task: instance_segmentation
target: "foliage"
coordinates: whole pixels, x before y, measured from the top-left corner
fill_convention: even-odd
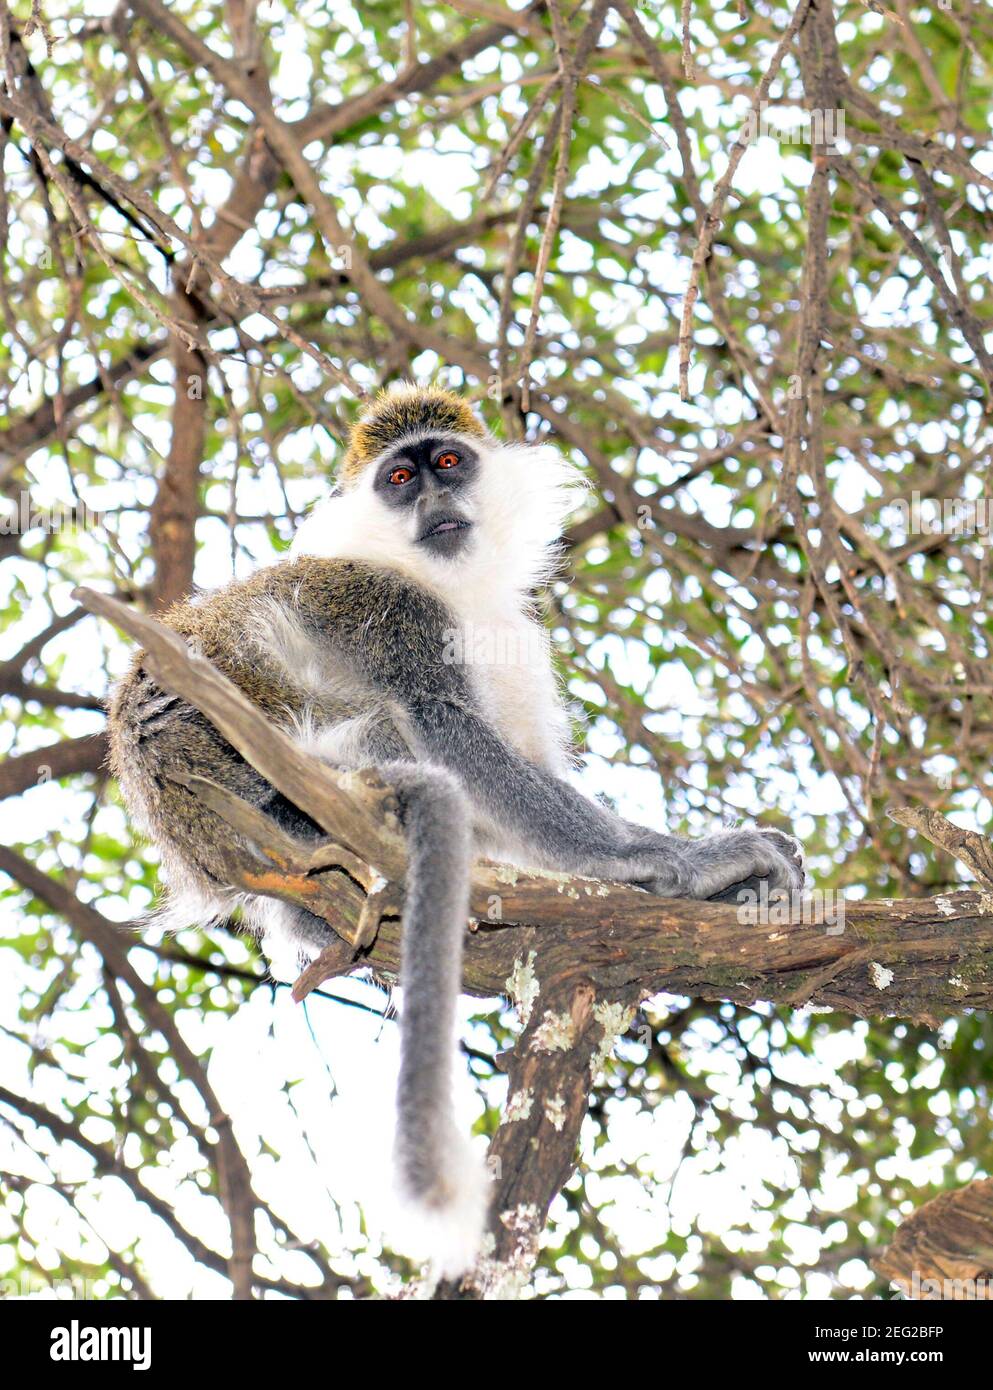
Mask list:
[[[497,433],[551,438],[583,463],[595,487],[547,612],[590,762],[585,785],[657,825],[688,834],[740,816],[798,829],[818,884],[874,897],[929,895],[959,881],[954,864],[885,819],[885,807],[923,802],[984,830],[991,823],[990,554],[982,531],[920,528],[911,502],[983,501],[987,480],[990,287],[990,11],[967,0],[918,5],[806,4],[705,260],[693,322],[688,400],[679,399],[680,315],[703,220],[792,10],[693,0],[686,34],[672,4],[534,6],[514,14],[495,3],[169,4],[170,27],[148,2],[111,9],[71,0],[43,26],[22,3],[3,22],[0,493],[34,523],[0,533],[0,601],[8,660],[0,669],[10,759],[51,746],[52,756],[4,809],[3,841],[107,922],[128,922],[154,898],[155,855],[134,836],[98,758],[60,782],[60,745],[103,729],[101,702],[127,653],[93,618],[69,619],[71,587],[84,580],[154,605],[181,571],[163,500],[168,481],[195,506],[196,582],[212,586],[281,552],[303,510],[326,490],[359,389],[404,376],[466,388]],[[769,1297],[886,1292],[866,1263],[912,1206],[989,1168],[990,1020],[969,1015],[942,1027],[662,999],[650,1001],[610,1066],[588,1120],[583,1168],[557,1201],[535,1289],[539,1295]],[[4,888],[0,1230],[10,1249],[0,1278],[78,1276],[99,1296],[227,1289],[223,1137],[205,1099],[211,1051],[242,1012],[275,1008],[255,949],[222,931],[132,947],[133,981],[115,976],[84,919],[14,870]],[[348,1296],[382,1288],[392,1268],[343,1201],[338,1223],[287,1202],[314,1115],[282,1091],[297,1128],[291,1152],[236,1108],[236,1135],[258,1191],[256,1289],[269,1294]],[[489,1059],[509,1042],[509,1017],[495,1009],[471,1030],[483,1129],[494,1129],[502,1084]],[[267,108],[317,175],[319,207],[265,125]],[[205,1067],[187,1067],[137,986],[143,982]],[[178,403],[188,401],[204,443],[185,472]],[[828,149],[803,123],[824,111],[844,116],[844,134]],[[91,512],[62,526],[58,507]]]

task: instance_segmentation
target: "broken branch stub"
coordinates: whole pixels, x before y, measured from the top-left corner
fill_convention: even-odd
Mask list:
[[[980,833],[957,826],[940,813],[925,807],[901,807],[887,811],[888,817],[895,822],[916,831],[925,838],[960,861],[985,888],[993,889],[993,841]]]

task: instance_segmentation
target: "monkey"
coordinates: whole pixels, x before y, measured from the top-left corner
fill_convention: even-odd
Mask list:
[[[771,893],[797,892],[804,884],[803,852],[794,837],[771,829],[724,830],[695,842],[631,823],[572,785],[569,715],[534,598],[556,571],[562,527],[587,493],[581,470],[551,444],[498,443],[458,394],[401,382],[369,401],[351,430],[334,489],[298,527],[289,555],[215,592],[178,604],[162,619],[314,757],[342,769],[375,768],[395,792],[408,853],[401,949],[401,1057],[393,1151],[401,1229],[390,1230],[393,1247],[427,1260],[436,1277],[457,1277],[470,1267],[480,1247],[490,1197],[484,1168],[453,1117],[455,1031],[471,867],[478,856],[631,884],[661,897],[734,898],[744,884],[766,880]],[[238,893],[226,882],[222,848],[236,833],[173,777],[197,774],[221,784],[300,837],[320,837],[322,830],[255,771],[192,705],[154,683],[139,654],[113,694],[110,711],[111,763],[130,811],[160,848],[174,923],[217,923],[240,906],[245,927],[259,934],[273,969],[290,977],[335,938],[322,918],[277,899]],[[479,659],[480,633],[490,640],[489,659]]]

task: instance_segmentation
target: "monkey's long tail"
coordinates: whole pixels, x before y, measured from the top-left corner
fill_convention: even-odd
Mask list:
[[[395,1159],[398,1210],[390,1234],[398,1249],[430,1262],[436,1276],[453,1278],[467,1271],[477,1255],[485,1224],[489,1196],[485,1168],[456,1124],[453,1101],[457,1003],[461,986],[462,945],[468,913],[472,845],[469,809],[455,779],[442,769],[393,764],[382,770],[398,791],[408,850],[408,865],[402,943],[401,980],[403,991]]]

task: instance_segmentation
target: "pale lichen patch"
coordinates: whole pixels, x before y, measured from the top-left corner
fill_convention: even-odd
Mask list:
[[[544,1108],[545,1117],[555,1130],[559,1133],[564,1128],[566,1117],[566,1104],[563,1096],[558,1093],[545,1101]]]
[[[966,988],[965,982],[961,977],[956,975],[949,978],[948,984],[955,988]]]
[[[933,903],[937,910],[946,916],[954,916],[956,913],[956,908],[947,897],[939,895],[933,899]]]
[[[874,987],[879,990],[885,990],[891,985],[894,979],[894,972],[876,962],[870,962],[868,969],[869,978]]]
[[[509,1097],[505,1106],[504,1117],[504,1122],[515,1122],[529,1118],[533,1108],[534,1098],[532,1090],[528,1088],[523,1088]]]
[[[595,1081],[604,1067],[612,1051],[615,1039],[630,1028],[636,1012],[635,1007],[601,1001],[593,1005],[593,1014],[603,1032],[603,1039],[591,1059],[590,1068],[591,1078]]]
[[[542,1020],[533,1036],[531,1046],[533,1051],[542,1052],[565,1051],[572,1047],[575,1039],[575,1034],[573,1021],[569,1013],[556,1013],[551,1010],[546,1010]]]
[[[539,1251],[541,1217],[535,1204],[521,1204],[501,1213],[499,1219],[501,1223],[514,1237],[512,1248],[505,1259],[499,1260],[492,1256],[492,1243],[477,1264],[473,1280],[485,1300],[517,1300],[528,1282]]]
[[[523,1203],[501,1213],[500,1222],[508,1230],[522,1236],[533,1235],[537,1233],[539,1214],[537,1206],[532,1203]]]
[[[565,884],[571,881],[573,876],[566,872],[547,869],[543,869],[538,876],[545,881],[555,882],[561,884]]]
[[[505,982],[506,989],[517,1007],[522,1026],[526,1026],[529,1021],[532,1010],[539,991],[539,985],[534,968],[536,957],[535,950],[530,950],[525,961],[519,957],[515,959],[513,971]]]
[[[610,896],[611,886],[601,880],[570,874],[563,871],[543,870],[532,876],[557,885],[556,892],[577,900],[583,891],[588,896],[601,898]]]

